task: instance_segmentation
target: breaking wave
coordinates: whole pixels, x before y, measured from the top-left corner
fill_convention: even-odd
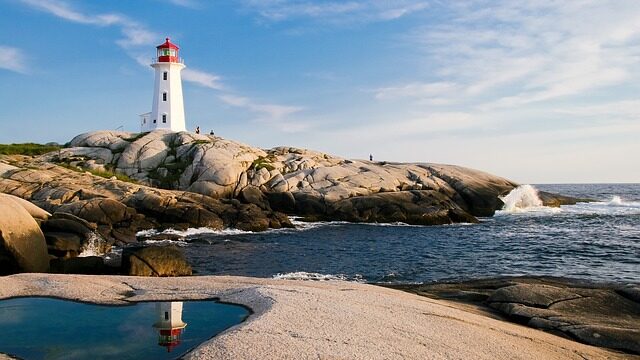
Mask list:
[[[365,282],[362,276],[358,274],[353,276],[349,276],[344,274],[327,274],[315,273],[300,271],[301,272],[279,273],[272,276],[273,279],[286,280],[300,280],[323,281],[342,281],[361,282]]]
[[[204,227],[199,228],[190,228],[183,230],[168,229],[161,231],[154,229],[140,231],[136,233],[136,237],[140,237],[144,238],[149,237],[153,237],[161,235],[166,235],[176,237],[184,238],[192,236],[207,234],[220,235],[231,235],[250,234],[253,232],[236,229],[229,229],[217,230]]]
[[[590,202],[583,202],[572,205],[565,205],[558,207],[550,207],[544,206],[542,201],[538,195],[538,190],[534,187],[530,185],[521,185],[514,189],[508,194],[500,198],[504,203],[503,209],[496,211],[496,216],[520,214],[543,215],[563,214],[568,215],[629,215],[640,214],[640,202],[634,201],[626,201],[619,196],[614,196],[609,200]]]

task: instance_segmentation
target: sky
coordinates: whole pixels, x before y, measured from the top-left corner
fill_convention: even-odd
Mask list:
[[[187,68],[182,73],[187,126],[260,147],[291,146],[313,149],[348,158],[365,159],[372,153],[375,160],[449,163],[475,168],[525,183],[640,182],[640,0],[539,0],[535,1],[485,0],[335,0],[144,0],[128,1],[0,0],[0,143],[37,142],[67,142],[82,132],[111,129],[139,132],[139,114],[151,111],[154,71],[149,65],[157,47],[167,36],[179,45]]]

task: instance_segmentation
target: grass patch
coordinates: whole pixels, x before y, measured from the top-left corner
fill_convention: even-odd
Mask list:
[[[270,160],[264,157],[259,157],[258,159],[254,160],[254,161],[251,166],[255,171],[257,171],[263,168],[265,168],[269,171],[271,171],[275,169]]]
[[[32,143],[23,143],[19,144],[0,144],[0,155],[24,155],[33,156],[40,155],[54,151],[62,149],[62,146],[49,144],[47,145]]]
[[[108,168],[106,171],[92,170],[70,165],[69,163],[57,163],[57,165],[77,172],[88,172],[93,175],[109,179],[115,176],[118,180],[126,182],[131,183],[137,184],[137,181],[124,174],[120,174],[113,171]]]

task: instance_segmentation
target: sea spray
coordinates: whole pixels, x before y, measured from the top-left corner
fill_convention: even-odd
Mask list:
[[[537,189],[532,186],[527,184],[518,186],[505,196],[500,198],[504,203],[502,211],[509,213],[512,213],[525,211],[530,208],[538,208],[543,207],[543,201],[539,198]]]
[[[84,245],[82,252],[77,256],[81,257],[96,256],[103,256],[104,241],[99,235],[95,233],[91,233],[88,237]]]

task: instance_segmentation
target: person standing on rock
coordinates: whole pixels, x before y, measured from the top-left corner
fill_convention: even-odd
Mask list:
[[[200,134],[200,129],[198,125],[195,130],[196,135],[197,134]]]
[[[373,156],[371,153],[369,156],[370,161],[373,161]]]
[[[212,130],[211,130],[209,135],[213,136],[214,135],[214,131]]]

